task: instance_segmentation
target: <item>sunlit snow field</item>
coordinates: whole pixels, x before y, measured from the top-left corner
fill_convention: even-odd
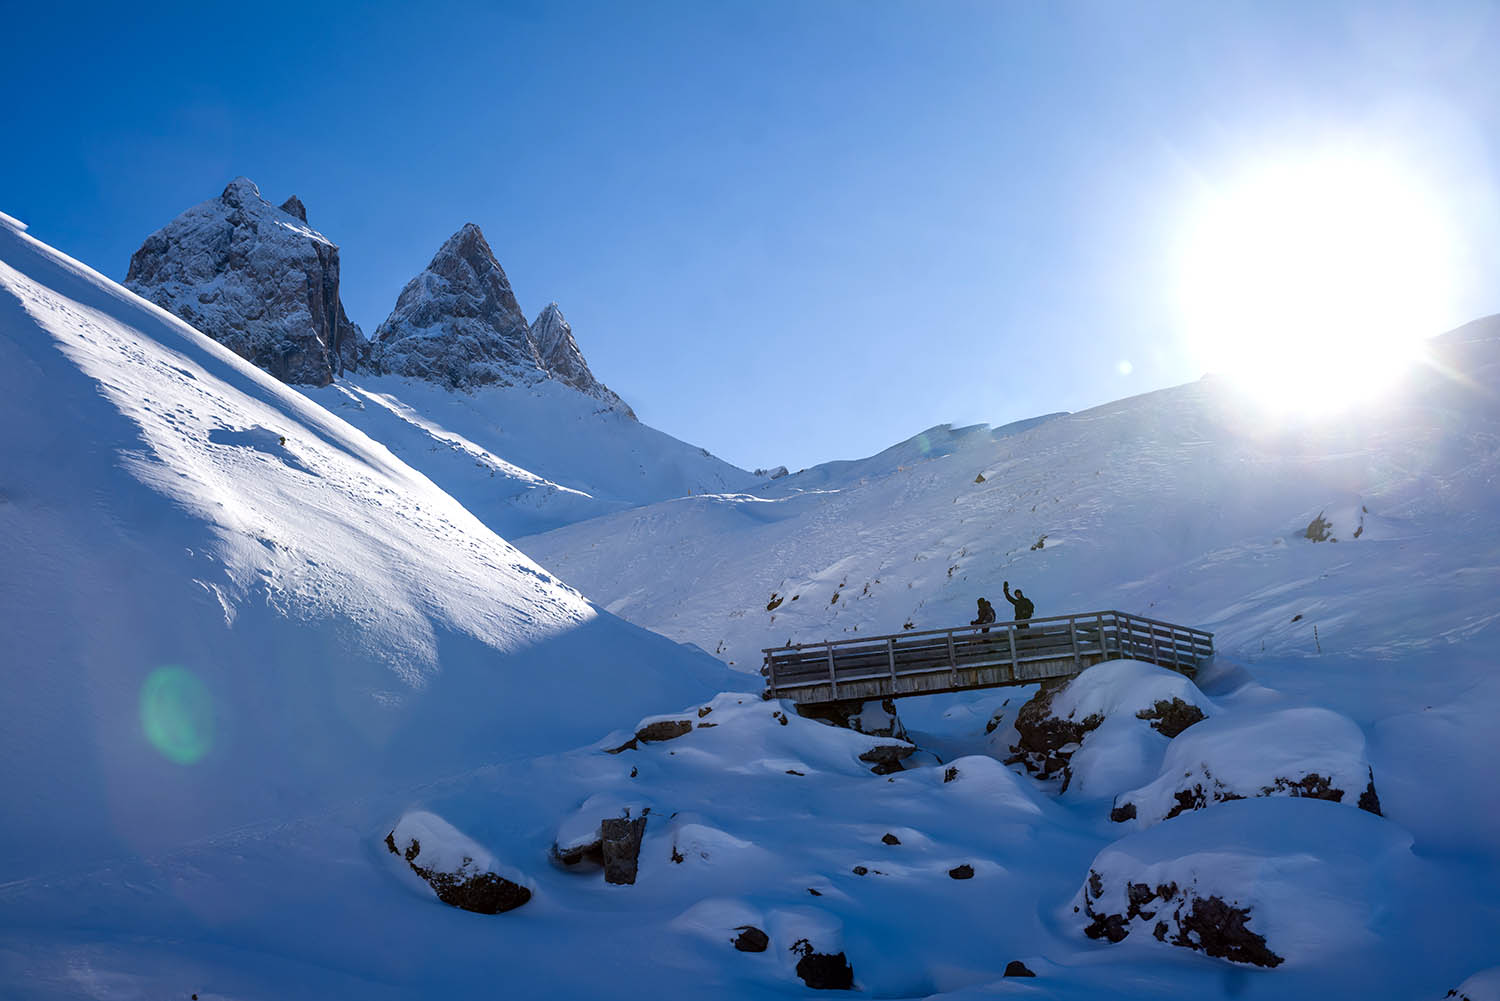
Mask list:
[[[1500,961],[1500,852],[1497,492],[1496,330],[1477,327],[1433,346],[1437,359],[1384,404],[1288,430],[1269,425],[1212,380],[1007,430],[937,428],[869,461],[822,467],[746,492],[680,497],[510,542],[447,491],[440,464],[419,474],[383,444],[229,354],[178,321],[6,225],[0,226],[0,589],[9,670],[0,703],[7,850],[0,859],[0,994],[29,998],[807,997],[790,947],[802,937],[846,955],[867,997],[1434,998]],[[1152,823],[1109,820],[1117,795],[1150,798],[1175,745],[1134,717],[1141,694],[1181,680],[1149,666],[1107,663],[1086,673],[1069,696],[1110,716],[1082,745],[1067,792],[1003,764],[1028,687],[901,701],[899,711],[918,750],[906,771],[876,776],[858,756],[881,740],[803,719],[759,698],[762,646],[962,623],[1007,580],[1026,589],[1042,615],[1116,607],[1214,630],[1221,656],[1200,678],[1199,754],[1249,783],[1265,759],[1251,740],[1299,741],[1327,770],[1369,768],[1384,816],[1344,803],[1259,796]],[[1117,945],[1085,938],[1078,907],[1092,866],[1108,879],[1148,866],[1238,892],[1283,964],[1271,970],[1236,965],[1136,933]],[[489,917],[444,907],[381,842],[410,810],[432,811],[532,882],[536,897],[518,910]],[[588,800],[650,814],[635,886],[553,865],[548,850]],[[532,469],[461,434],[462,419],[428,413],[401,434],[453,443],[451,473],[471,495],[487,455]],[[690,719],[686,735],[610,755],[646,716]],[[729,939],[745,923],[770,934],[766,953],[737,953]],[[1304,530],[1321,513],[1338,541],[1310,542]],[[1013,959],[1038,977],[1002,978]]]

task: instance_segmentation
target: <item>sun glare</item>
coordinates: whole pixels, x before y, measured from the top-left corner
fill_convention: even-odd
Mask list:
[[[1213,195],[1198,214],[1184,245],[1180,298],[1189,348],[1204,371],[1225,376],[1269,409],[1285,412],[1326,412],[1378,395],[1420,355],[1421,340],[1434,333],[1434,318],[1444,315],[1448,288],[1447,236],[1437,201],[1415,181],[1390,165],[1359,158],[1341,158],[1267,167]]]

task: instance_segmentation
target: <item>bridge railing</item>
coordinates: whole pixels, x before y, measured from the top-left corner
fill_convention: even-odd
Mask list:
[[[1213,652],[1212,633],[1141,616],[1109,610],[1033,619],[799,644],[763,650],[767,698],[793,697],[812,686],[830,685],[832,700],[838,700],[840,685],[889,679],[889,694],[916,693],[917,685],[904,692],[900,680],[923,678],[920,690],[947,690],[984,685],[963,685],[960,670],[1009,666],[1016,683],[1027,680],[1027,665],[1073,661],[1073,674],[1100,660],[1129,658],[1144,660],[1191,674]],[[948,673],[949,684],[931,676]]]

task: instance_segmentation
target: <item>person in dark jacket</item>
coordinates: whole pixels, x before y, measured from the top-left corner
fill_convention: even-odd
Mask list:
[[[996,618],[995,608],[984,597],[980,597],[977,602],[978,612],[978,617],[971,621],[971,625],[987,626],[987,624],[995,622]],[[989,633],[989,628],[981,628],[980,633]]]
[[[1013,597],[1007,580],[1003,585],[1004,596],[1014,607],[1014,616],[1021,624],[1017,628],[1025,628],[1025,620],[1029,620],[1034,613],[1034,606],[1030,599],[1026,598],[1020,588],[1016,589]]]

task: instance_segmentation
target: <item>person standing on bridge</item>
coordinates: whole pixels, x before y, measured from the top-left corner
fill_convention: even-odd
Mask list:
[[[1007,580],[1003,585],[1004,596],[1014,607],[1014,616],[1019,624],[1016,628],[1027,628],[1026,621],[1030,619],[1034,613],[1034,606],[1030,599],[1026,598],[1018,586],[1013,597]]]
[[[971,621],[971,625],[986,626],[979,631],[983,633],[989,633],[987,625],[996,621],[996,615],[994,607],[984,597],[980,597],[977,602],[978,610],[978,615],[976,619]]]

